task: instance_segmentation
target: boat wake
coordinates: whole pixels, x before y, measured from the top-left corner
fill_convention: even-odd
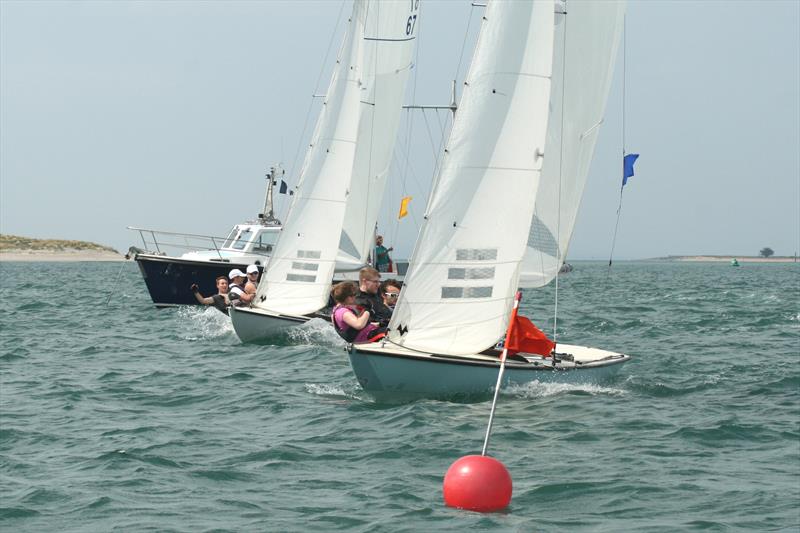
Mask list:
[[[213,339],[235,334],[230,318],[213,307],[206,307],[189,306],[179,308],[177,315],[180,321],[189,323],[184,327],[179,329],[185,332],[183,337],[187,340],[198,340]]]
[[[563,394],[583,393],[589,395],[622,396],[628,393],[626,390],[617,388],[592,384],[545,383],[537,381],[535,381],[522,385],[513,385],[503,389],[504,393],[522,396],[525,398],[541,398],[555,396]]]
[[[363,391],[354,384],[350,386],[342,384],[305,383],[305,388],[308,393],[330,399],[339,400],[362,400],[370,398],[364,394]]]
[[[329,322],[318,318],[314,318],[300,326],[292,328],[288,331],[289,340],[294,344],[319,345],[338,348],[343,346],[344,342],[335,331]]]

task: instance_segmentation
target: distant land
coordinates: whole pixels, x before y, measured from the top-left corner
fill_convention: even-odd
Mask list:
[[[121,261],[125,258],[111,247],[84,241],[45,239],[40,239],[4,234],[0,234],[0,261]]]
[[[739,262],[777,263],[796,262],[797,258],[794,256],[772,256],[767,258],[760,256],[744,256],[722,255],[696,255],[692,256],[670,256],[647,259],[649,261],[663,261],[686,262],[731,262],[734,258]]]

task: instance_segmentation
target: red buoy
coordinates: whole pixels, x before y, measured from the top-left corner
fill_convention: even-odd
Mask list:
[[[482,512],[496,511],[506,508],[510,502],[512,494],[512,479],[506,467],[499,461],[491,457],[478,455],[468,455],[460,458],[450,466],[444,478],[443,489],[445,502],[447,506]]]

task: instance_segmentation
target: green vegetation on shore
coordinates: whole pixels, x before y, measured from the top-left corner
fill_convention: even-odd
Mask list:
[[[0,234],[0,251],[4,252],[19,251],[41,251],[56,252],[77,250],[78,251],[104,251],[114,253],[119,253],[110,247],[84,241],[48,239],[38,239],[12,235]]]

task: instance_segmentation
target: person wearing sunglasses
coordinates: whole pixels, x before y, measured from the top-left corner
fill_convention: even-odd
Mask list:
[[[386,306],[393,310],[397,302],[400,292],[400,283],[394,279],[388,279],[381,284],[381,289],[380,289],[383,301]]]

